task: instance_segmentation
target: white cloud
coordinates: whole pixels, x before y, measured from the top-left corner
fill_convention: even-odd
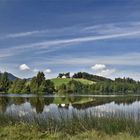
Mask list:
[[[35,69],[37,68],[33,69],[33,72],[37,73],[38,71],[39,73],[39,69]]]
[[[95,64],[95,65],[91,67],[91,69],[96,71],[105,69],[106,67],[106,65],[102,64]]]
[[[90,68],[95,71],[95,75],[106,77],[109,77],[113,75],[116,71],[115,69],[111,69],[107,68],[108,67],[104,64],[96,64]]]
[[[74,74],[74,72],[70,72],[70,76],[71,78]]]
[[[53,71],[51,69],[47,69],[43,72],[46,73],[51,73]]]
[[[26,71],[30,70],[30,67],[28,65],[24,64],[23,64],[19,66],[19,69],[22,71]]]
[[[96,73],[96,75],[105,77],[109,77],[113,75],[116,71],[115,69],[103,69],[105,70],[101,70],[101,71]]]

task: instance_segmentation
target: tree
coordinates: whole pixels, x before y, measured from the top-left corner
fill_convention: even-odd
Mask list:
[[[58,78],[62,78],[63,76],[63,74],[61,73],[59,73]]]
[[[22,88],[21,93],[23,93],[26,94],[24,93],[29,94],[30,92],[30,86],[29,85],[25,85],[23,89]]]
[[[70,78],[70,72],[63,74],[67,77],[65,78]]]
[[[38,85],[38,88],[45,80],[45,76],[43,72],[38,72],[36,79],[36,81]]]
[[[25,89],[26,85],[26,81],[27,83],[26,79],[16,79],[13,83],[10,89],[9,90],[10,93],[27,93],[22,89]]]
[[[46,90],[48,94],[52,94],[55,90],[54,83],[50,80],[46,80],[46,89],[48,90]]]
[[[85,72],[77,72],[79,73],[75,73],[73,76],[73,78],[81,78],[89,80],[96,82],[110,81],[112,81],[112,80],[107,78],[95,75],[90,74]]]
[[[66,78],[70,78],[70,72],[66,72],[68,73],[59,73],[58,78],[62,78],[64,75]]]
[[[30,89],[31,93],[42,94],[46,93],[47,94],[52,94],[54,91],[54,86],[53,82],[52,82],[49,80],[45,80],[45,76],[43,72],[39,72],[36,77],[33,77],[30,84]]]
[[[38,88],[37,79],[36,77],[33,77],[30,83],[30,89],[31,93],[37,93],[38,92]]]
[[[1,77],[0,86],[1,90],[2,88],[4,92],[7,92],[10,86],[10,80],[8,78],[8,73],[6,72],[5,71]]]
[[[65,84],[63,84],[59,86],[58,89],[58,94],[62,94],[62,95],[67,93],[66,89],[67,91],[67,89]]]

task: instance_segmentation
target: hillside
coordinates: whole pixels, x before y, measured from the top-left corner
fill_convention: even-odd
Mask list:
[[[99,82],[112,81],[111,79],[104,77],[91,74],[84,72],[77,72],[79,73],[75,73],[73,76],[73,78],[77,78],[75,79],[80,78],[85,79],[95,82]]]
[[[10,73],[6,72],[8,75],[8,79],[12,81],[16,79],[17,79],[17,77]],[[1,76],[2,75],[4,74],[0,72]]]
[[[10,73],[8,73],[8,77],[10,80],[14,80],[18,78],[17,77]]]
[[[72,78],[74,79],[70,78],[55,78],[50,80],[53,82],[54,82],[55,86],[59,86],[63,84],[66,84],[72,80],[75,80],[80,82],[84,84],[92,84],[96,82],[94,82],[86,79],[78,78]]]

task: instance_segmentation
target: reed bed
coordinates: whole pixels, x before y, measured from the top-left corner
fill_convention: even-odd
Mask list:
[[[62,112],[58,112],[57,117],[52,113],[49,113],[42,115],[27,114],[23,116],[21,116],[13,114],[0,114],[0,126],[1,128],[5,126],[10,126],[23,123],[29,125],[29,127],[32,126],[36,127],[39,131],[43,132],[47,132],[48,134],[52,134],[62,132],[60,133],[71,135],[75,135],[89,131],[95,130],[96,131],[100,131],[107,134],[111,135],[119,133],[128,133],[131,135],[136,136],[140,136],[140,121],[138,120],[136,121],[132,119],[130,115],[129,118],[127,118],[120,114],[120,117],[114,115],[104,116],[94,116],[92,112],[91,113],[87,113],[79,114],[75,112],[72,112],[71,115],[67,114],[63,114]]]

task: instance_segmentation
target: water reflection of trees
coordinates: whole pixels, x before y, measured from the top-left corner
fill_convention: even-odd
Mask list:
[[[14,97],[12,98],[8,97],[11,99],[11,103],[16,105],[20,105],[25,103],[26,99],[25,97]]]
[[[67,97],[69,102],[72,103],[74,103],[80,101],[82,98],[79,96],[69,96]]]
[[[32,98],[34,97],[29,98],[21,97],[0,97],[0,112],[2,113],[6,112],[7,107],[13,104],[17,105],[21,105],[25,103],[25,102],[29,102],[33,108],[35,108],[37,113],[42,113],[45,105],[49,105],[49,104],[53,103],[54,99],[54,97],[46,98],[40,97],[36,97]]]
[[[31,106],[36,109],[37,114],[38,113],[42,113],[44,109],[45,104],[46,105],[50,105],[49,104],[53,103],[54,98],[53,97],[49,98],[37,97],[33,98],[31,98],[30,101]]]
[[[129,96],[131,97],[105,97],[103,98],[99,97],[93,98],[93,101],[90,101],[85,103],[79,104],[80,103],[74,104],[72,104],[73,107],[77,109],[85,109],[91,107],[102,105],[113,102],[116,104],[120,105],[121,104],[125,104],[129,105],[136,101],[140,101],[140,97],[137,96],[136,98],[135,96],[133,97]]]
[[[87,109],[87,108],[101,105],[113,102],[118,105],[123,104],[129,105],[136,101],[140,101],[140,97],[133,96],[127,97],[129,96],[115,97],[83,97],[71,96],[68,96],[60,98],[59,99],[58,107],[61,108],[69,109],[69,105],[72,104],[73,107],[77,109]],[[25,103],[25,102],[29,102],[31,104],[32,108],[35,108],[37,113],[42,113],[45,105],[49,105],[53,103],[54,103],[54,97],[50,97],[46,98],[42,97],[31,97],[27,98],[23,97],[0,97],[0,112],[4,113],[6,111],[7,107],[13,104],[17,105],[21,105]]]
[[[25,98],[19,97],[0,97],[0,112],[4,113],[6,111],[7,107],[13,104],[18,105],[24,104],[25,102]]]
[[[53,103],[54,99],[54,97],[50,97],[48,98],[44,98],[44,101],[45,105],[49,105]]]
[[[127,96],[129,97],[124,97],[120,98],[122,97],[117,98],[116,97],[114,101],[116,105],[117,103],[118,105],[123,104],[129,105],[136,101],[140,101],[140,97],[139,96],[135,97],[136,96],[129,96],[131,97]]]
[[[9,98],[7,97],[0,97],[0,112],[3,113],[5,112],[9,103]]]

